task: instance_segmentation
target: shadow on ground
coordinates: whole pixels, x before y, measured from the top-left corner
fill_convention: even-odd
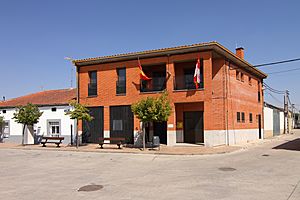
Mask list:
[[[296,151],[300,151],[300,138],[290,141],[287,142],[278,146],[274,147],[273,149],[280,149],[289,150]]]

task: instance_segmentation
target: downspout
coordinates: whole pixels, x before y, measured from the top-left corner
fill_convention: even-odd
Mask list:
[[[225,96],[226,106],[224,105],[226,108],[225,112],[227,113],[225,113],[226,117],[226,128],[225,126],[226,130],[226,145],[229,145],[229,130],[227,129],[229,129],[228,125],[229,127],[228,122],[228,75],[227,71],[228,73],[228,68],[226,64],[226,60],[224,61],[225,65]]]
[[[76,99],[77,103],[80,103],[79,98],[79,76],[78,71],[79,73],[79,68],[73,61],[73,63],[76,68]],[[76,118],[74,121],[75,126],[74,124],[74,131],[76,134],[76,148],[80,147],[79,146],[79,140],[78,125],[78,121]]]

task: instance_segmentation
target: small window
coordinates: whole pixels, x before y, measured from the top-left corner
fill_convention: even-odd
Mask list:
[[[48,121],[48,135],[53,136],[59,136],[61,134],[61,130],[60,126],[61,128],[60,120],[52,120]]]
[[[10,135],[10,121],[9,120],[5,120],[3,124],[4,125],[3,128],[3,136],[4,138],[8,138]]]
[[[88,92],[88,96],[96,96],[97,94],[97,71],[90,71],[89,74]]]
[[[252,123],[253,121],[253,117],[251,112],[249,115],[249,122]]]
[[[252,85],[252,78],[250,77],[249,76],[248,81],[249,85]]]
[[[55,107],[51,108],[52,113],[53,112],[56,112],[57,108]]]
[[[237,122],[240,122],[241,120],[240,116],[240,112],[237,112]]]
[[[118,81],[117,79],[116,88],[116,94],[121,94],[125,95],[126,93],[126,68],[119,68],[118,70],[117,68]]]
[[[6,110],[2,110],[2,113],[5,114],[6,112]]]
[[[244,82],[244,74],[243,73],[239,74],[241,75],[241,81]]]
[[[238,71],[236,71],[236,80],[240,80],[240,72]]]
[[[122,122],[124,121],[120,120],[113,120],[113,131],[122,131],[123,129],[123,123]]]
[[[244,124],[245,120],[245,113],[243,111],[241,114],[241,120]]]
[[[259,91],[258,94],[258,102],[261,102],[261,95]]]

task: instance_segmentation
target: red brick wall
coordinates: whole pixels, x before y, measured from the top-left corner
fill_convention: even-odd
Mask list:
[[[172,114],[167,123],[174,124],[174,128],[167,128],[170,130],[176,130],[176,126],[175,103],[181,103],[202,102],[201,108],[196,104],[191,104],[191,106],[195,105],[195,109],[204,110],[204,130],[222,130],[226,129],[226,123],[228,118],[228,129],[244,129],[257,128],[256,114],[262,113],[263,97],[260,104],[257,101],[257,95],[258,87],[261,88],[257,83],[257,79],[252,76],[252,87],[248,83],[248,74],[244,73],[245,82],[240,82],[235,79],[235,71],[232,64],[228,74],[228,64],[222,59],[212,58],[212,52],[207,52],[193,53],[145,59],[140,60],[142,65],[146,65],[158,63],[166,63],[166,68],[171,75],[167,82],[167,89],[169,92],[169,96],[173,109]],[[140,82],[139,77],[139,70],[137,66],[137,60],[109,63],[80,67],[79,74],[79,102],[89,106],[104,106],[104,130],[109,130],[109,106],[116,105],[130,105],[139,100],[148,96],[158,96],[160,93],[139,93],[139,86]],[[195,91],[173,91],[173,78],[175,74],[174,66],[174,62],[181,61],[196,60],[198,57],[203,58],[204,89]],[[116,89],[117,73],[115,69],[119,67],[126,67],[126,96],[120,96],[116,95]],[[98,97],[88,97],[88,85],[89,80],[88,71],[97,70],[98,88]],[[245,112],[246,119],[246,123],[236,123],[236,111]],[[249,124],[249,112],[253,112],[253,123]],[[134,124],[134,129],[138,128],[140,122],[135,117]],[[229,110],[227,118],[226,116],[227,108]]]

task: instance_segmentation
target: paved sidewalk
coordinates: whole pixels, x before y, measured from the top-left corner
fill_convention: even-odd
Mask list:
[[[292,130],[292,134],[285,134],[271,138],[262,140],[250,141],[252,142],[237,145],[229,146],[224,145],[215,147],[206,147],[202,145],[184,144],[179,144],[175,146],[171,146],[161,145],[160,151],[157,148],[153,149],[148,148],[144,151],[139,148],[132,148],[124,147],[118,150],[117,145],[104,144],[104,149],[100,149],[99,145],[95,144],[90,144],[82,146],[78,148],[71,146],[62,144],[60,148],[56,148],[56,145],[50,144],[46,147],[42,147],[42,145],[29,145],[23,146],[19,144],[7,143],[0,143],[0,148],[32,150],[68,151],[87,152],[110,153],[122,153],[145,154],[149,154],[172,155],[200,155],[221,154],[234,152],[239,150],[243,150],[260,146],[264,144],[269,143],[276,141],[286,140],[295,138],[298,135],[300,135],[300,130]]]
[[[37,150],[68,151],[88,152],[111,153],[122,153],[145,154],[151,154],[174,155],[196,155],[217,154],[228,153],[236,151],[242,149],[241,147],[237,146],[227,146],[209,147],[205,147],[201,145],[179,145],[171,147],[162,144],[159,151],[156,147],[155,149],[148,148],[144,151],[139,148],[133,148],[123,147],[122,149],[118,149],[116,145],[107,144],[103,145],[103,149],[100,149],[99,145],[95,144],[90,144],[81,146],[77,149],[76,147],[66,145],[62,145],[59,149],[54,145],[50,144],[46,147],[42,147],[42,145],[29,145],[23,146],[19,144],[7,143],[0,144],[0,148],[18,149],[31,150]]]

